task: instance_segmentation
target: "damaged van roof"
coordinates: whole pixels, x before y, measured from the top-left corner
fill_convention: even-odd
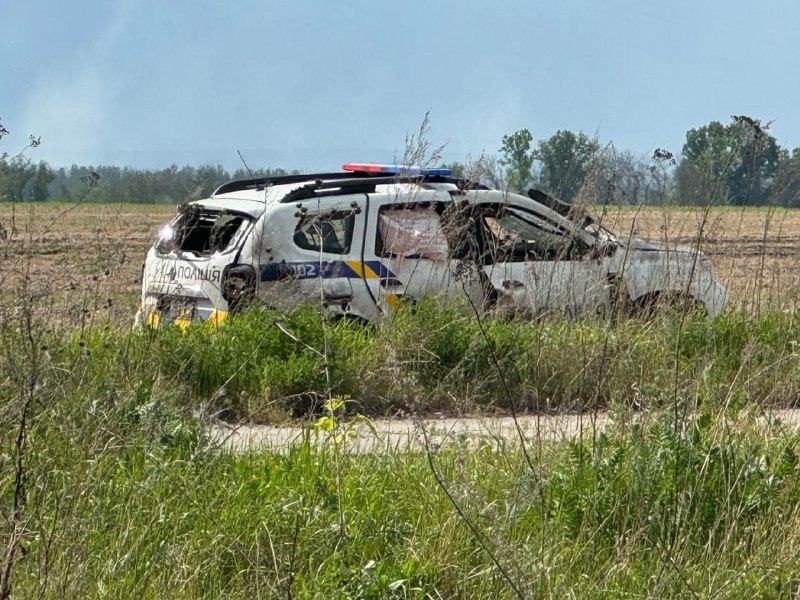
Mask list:
[[[286,184],[273,185],[265,189],[238,189],[228,192],[224,192],[224,185],[220,188],[224,193],[216,193],[209,198],[191,202],[194,204],[213,209],[226,210],[244,213],[256,218],[260,217],[269,205],[279,201],[292,191],[309,183],[310,179],[303,180]]]
[[[242,213],[254,218],[260,217],[265,212],[265,205],[263,201],[259,202],[237,198],[238,199],[209,199],[193,202],[190,204],[225,212]]]

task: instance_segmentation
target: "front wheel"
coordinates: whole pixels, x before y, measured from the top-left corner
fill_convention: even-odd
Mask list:
[[[654,292],[643,296],[633,301],[633,314],[645,318],[651,318],[660,313],[671,312],[677,313],[682,315],[695,314],[704,316],[708,316],[708,312],[706,306],[696,298],[684,293],[676,292]]]

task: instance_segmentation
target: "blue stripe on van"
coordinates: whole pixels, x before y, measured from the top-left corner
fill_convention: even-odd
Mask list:
[[[360,271],[360,261],[347,261],[354,265],[352,267],[345,261],[304,261],[296,262],[267,263],[260,265],[260,281],[269,282],[290,279],[339,278],[363,278],[356,270]],[[379,261],[365,261],[364,265],[367,270],[371,270],[378,278],[397,278],[394,274]],[[371,273],[365,273],[364,278],[375,278]]]

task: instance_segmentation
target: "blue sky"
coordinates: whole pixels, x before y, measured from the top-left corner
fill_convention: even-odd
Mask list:
[[[679,153],[687,129],[742,113],[773,123],[772,131],[782,145],[800,147],[800,35],[800,1],[745,2],[740,0],[645,2],[640,0],[449,2],[304,1],[138,0],[113,1],[5,0],[0,41],[0,120],[11,132],[0,149],[12,153],[24,146],[30,132],[41,136],[43,145],[28,156],[59,166],[73,164],[113,164],[143,167],[212,163],[237,168],[239,149],[252,167],[337,168],[346,161],[388,162],[401,153],[406,133],[417,130],[427,110],[431,115],[430,141],[446,145],[445,158],[453,161],[497,151],[503,135],[526,126],[538,141],[563,128],[597,135],[601,142],[644,154],[659,146]]]

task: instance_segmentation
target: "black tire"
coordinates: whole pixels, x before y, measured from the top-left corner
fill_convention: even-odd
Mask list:
[[[685,315],[690,314],[701,314],[707,317],[708,311],[704,304],[696,298],[686,294],[678,292],[655,292],[641,296],[633,302],[634,314],[647,319],[654,318],[657,314],[672,311]]]

